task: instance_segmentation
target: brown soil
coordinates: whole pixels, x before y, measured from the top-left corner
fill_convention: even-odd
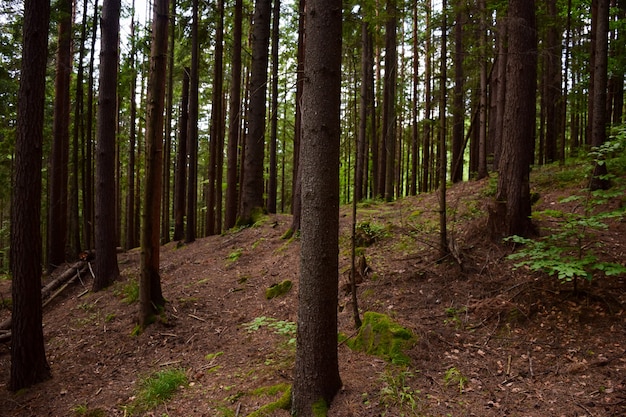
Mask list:
[[[359,208],[359,220],[385,226],[386,234],[364,251],[371,270],[358,290],[361,311],[381,311],[414,332],[419,341],[407,352],[412,364],[406,368],[391,365],[382,359],[339,346],[340,371],[344,386],[331,406],[329,416],[626,416],[626,277],[601,277],[583,285],[575,295],[570,284],[560,284],[555,278],[512,267],[509,248],[493,244],[486,237],[485,181],[455,185],[448,193],[450,238],[456,245],[463,268],[451,257],[437,260],[437,195],[427,195]],[[153,416],[245,416],[277,398],[251,392],[257,388],[291,382],[294,352],[286,337],[265,326],[251,332],[243,325],[263,316],[295,323],[298,283],[299,241],[280,239],[290,223],[290,216],[276,215],[256,227],[196,241],[180,247],[175,241],[164,246],[161,255],[162,286],[168,302],[163,320],[148,327],[141,335],[133,336],[138,305],[124,302],[123,288],[139,276],[139,250],[120,254],[121,281],[101,293],[84,292],[91,286],[89,277],[71,286],[44,309],[44,321],[47,355],[54,378],[17,394],[6,391],[10,365],[9,343],[0,344],[0,408],[2,416],[126,415],[142,379],[161,369],[184,368],[189,381],[170,400],[143,414]],[[602,236],[606,253],[623,264],[626,247],[625,222],[615,222]],[[341,253],[341,285],[348,278],[350,207],[342,208]],[[339,330],[348,335],[355,334],[349,294],[340,291]],[[287,294],[267,301],[265,289],[288,278],[295,284]],[[544,192],[537,208],[560,207],[556,201],[569,190]],[[10,282],[1,281],[0,296],[10,299]],[[288,416],[288,411],[277,411],[271,415]],[[9,316],[4,308],[0,320]]]

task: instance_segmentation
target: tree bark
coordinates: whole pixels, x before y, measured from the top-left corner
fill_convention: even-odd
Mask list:
[[[504,117],[504,136],[495,206],[489,213],[489,227],[492,236],[496,241],[506,236],[514,235],[531,236],[535,231],[530,219],[531,209],[529,179],[535,124],[535,100],[537,65],[537,45],[535,27],[535,0],[511,0],[509,4],[508,31],[507,92]]]
[[[63,0],[57,3],[57,7],[60,18],[58,26],[58,42],[56,58],[55,91],[55,97],[53,123],[53,138],[50,168],[50,197],[48,225],[48,271],[50,272],[66,261],[66,245],[68,233],[68,169],[69,147],[70,101],[70,80],[72,57],[72,0]]]
[[[11,367],[9,385],[10,391],[17,391],[50,378],[51,374],[46,358],[42,326],[41,279],[42,250],[40,226],[41,222],[42,166],[42,153],[44,118],[45,90],[50,4],[48,0],[26,0],[24,6],[22,62],[18,101],[13,184],[11,202],[11,237],[12,313]]]
[[[175,170],[174,203],[174,219],[175,223],[173,240],[178,241],[184,239],[184,227],[186,186],[187,174],[187,131],[188,115],[189,87],[190,79],[189,74],[190,68],[185,68],[183,74],[182,92],[181,101],[181,114],[179,124],[179,133],[177,147],[177,157]]]
[[[342,5],[338,0],[309,0],[306,13],[307,41],[303,98],[303,135],[301,161],[302,177],[302,235],[296,357],[293,390],[292,414],[302,417],[313,416],[313,405],[329,404],[342,385],[338,368],[337,341],[339,189],[340,108],[341,73]]]
[[[187,128],[188,145],[189,161],[187,189],[187,221],[185,237],[185,242],[188,243],[194,242],[196,238],[197,216],[197,181],[198,147],[198,124],[199,76],[199,51],[198,24],[198,16],[199,0],[193,0],[192,5],[192,25],[191,32],[192,42],[190,81],[189,110],[189,116]]]
[[[117,116],[117,97],[119,24],[121,0],[105,0],[102,9],[102,25],[100,62],[99,103],[96,152],[97,164],[97,175],[95,246],[98,255],[95,260],[95,272],[96,276],[93,283],[93,291],[98,291],[107,287],[120,276],[117,260],[115,228],[116,223],[115,214],[115,183],[115,156]]]
[[[256,215],[263,211],[263,198],[264,182],[263,178],[266,114],[267,71],[268,67],[271,12],[271,0],[256,0],[253,19],[252,36],[252,54],[251,75],[249,88],[250,92],[250,97],[248,113],[248,118],[249,127],[246,139],[241,209],[239,214],[238,225],[248,225],[254,223]]]
[[[270,213],[276,213],[277,205],[278,174],[277,169],[277,141],[278,113],[278,101],[279,51],[280,11],[280,0],[274,0],[272,15],[272,28],[271,51],[272,68],[271,89],[270,137],[269,150],[269,172],[267,196],[267,211]]]
[[[146,132],[146,182],[144,190],[144,204],[142,220],[141,247],[140,311],[140,325],[144,327],[151,323],[154,316],[164,304],[165,300],[162,294],[161,283],[159,271],[160,251],[159,226],[162,183],[163,134],[166,69],[167,65],[168,41],[169,0],[157,0],[154,4],[150,59],[150,71],[148,76]]]
[[[229,133],[227,147],[227,180],[225,218],[225,228],[229,229],[235,226],[237,216],[238,202],[238,186],[239,182],[238,175],[239,150],[241,118],[241,82],[242,16],[242,0],[235,0],[233,30],[232,34],[233,38],[231,65],[231,86],[229,102]]]

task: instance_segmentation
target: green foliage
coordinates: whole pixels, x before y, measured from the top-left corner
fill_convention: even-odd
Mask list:
[[[128,304],[136,303],[139,299],[139,283],[138,279],[131,278],[126,283],[120,284],[113,290],[115,295],[122,297],[122,301]],[[121,288],[118,287],[121,285]]]
[[[185,370],[181,369],[169,369],[159,371],[140,381],[140,388],[131,404],[126,408],[130,415],[144,412],[154,408],[160,404],[165,402],[170,399],[179,388],[187,384],[187,378]]]
[[[250,332],[258,331],[260,328],[265,327],[272,329],[274,333],[282,335],[288,338],[287,344],[291,345],[295,345],[296,341],[296,323],[288,321],[278,320],[272,317],[260,316],[250,322],[242,324],[244,325],[242,326]]]
[[[265,405],[260,408],[254,412],[248,415],[248,417],[259,417],[270,416],[278,410],[289,410],[291,407],[291,385],[279,384],[280,385],[274,386],[278,392],[283,391],[283,393],[280,398],[276,401]]]
[[[418,416],[420,409],[420,401],[419,397],[420,391],[412,388],[409,383],[410,379],[414,378],[414,374],[406,367],[392,367],[385,370],[385,372],[381,375],[381,379],[383,386],[380,391],[380,403],[387,409],[394,407],[398,407],[402,413],[401,415],[409,415]]]
[[[266,289],[265,294],[266,299],[271,299],[285,294],[291,289],[293,284],[291,280],[285,280],[280,283],[271,285],[270,287]]]
[[[468,378],[462,374],[460,370],[459,371],[456,367],[452,367],[447,369],[444,375],[444,384],[447,386],[452,385],[456,385],[459,389],[459,393],[462,393],[465,386],[468,381]]]
[[[410,348],[414,344],[416,339],[411,331],[392,321],[390,317],[381,313],[371,312],[365,312],[363,318],[363,323],[357,335],[354,339],[347,340],[346,343],[349,347],[355,350],[363,351],[369,354],[381,357],[394,364],[408,364],[411,360],[404,354],[404,350]]]
[[[356,246],[362,247],[366,247],[370,246],[379,240],[383,238],[388,236],[387,228],[383,225],[367,221],[363,221],[356,224],[355,233],[355,242]]]
[[[237,248],[227,256],[227,260],[231,263],[233,263],[237,261],[241,256],[243,252],[243,249],[241,248]]]
[[[518,236],[508,236],[505,240],[521,245],[517,252],[509,255],[509,259],[516,260],[515,269],[524,266],[534,271],[540,271],[556,277],[562,282],[573,281],[575,286],[579,277],[591,281],[596,273],[607,275],[618,275],[626,272],[626,267],[619,263],[607,261],[599,258],[599,253],[602,243],[597,236],[600,231],[608,229],[607,221],[611,219],[622,219],[626,213],[626,209],[622,207],[613,210],[603,211],[604,205],[613,199],[624,196],[624,188],[616,185],[613,189],[592,191],[586,190],[583,194],[570,196],[561,200],[562,204],[570,204],[574,207],[569,211],[554,209],[544,210],[533,214],[533,218],[548,224],[549,234],[537,239],[531,239]],[[609,141],[600,147],[593,149],[588,155],[598,164],[608,163],[623,149],[626,142],[626,133],[620,138]],[[613,175],[608,179],[615,179]]]

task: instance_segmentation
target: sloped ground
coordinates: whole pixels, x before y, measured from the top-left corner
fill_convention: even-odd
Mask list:
[[[344,386],[332,405],[329,416],[626,416],[626,277],[600,277],[573,294],[572,286],[524,269],[512,270],[512,262],[506,259],[511,250],[494,244],[485,237],[487,195],[494,184],[483,181],[455,185],[448,193],[449,238],[455,243],[463,268],[452,257],[437,259],[437,195],[426,195],[390,203],[363,204],[359,209],[359,222],[369,222],[377,240],[364,251],[370,270],[358,290],[360,310],[383,312],[414,332],[419,341],[407,352],[412,364],[403,368],[339,345],[340,370]],[[91,282],[77,283],[46,307],[44,320],[47,352],[54,379],[14,395],[6,390],[10,365],[9,344],[0,344],[0,408],[2,416],[126,415],[142,379],[160,369],[184,368],[189,381],[171,400],[144,414],[158,416],[245,416],[278,398],[280,394],[265,395],[253,390],[291,382],[295,347],[289,341],[289,322],[296,322],[299,242],[280,239],[290,223],[290,216],[271,216],[258,226],[178,247],[175,242],[163,247],[161,258],[163,291],[168,301],[164,321],[151,326],[142,334],[132,337],[138,305],[123,300],[126,287],[139,277],[139,251],[119,255],[122,281],[100,293],[84,293]],[[617,220],[602,235],[605,255],[624,264],[626,247],[625,223]],[[348,280],[350,208],[342,208],[341,257],[341,286]],[[339,308],[340,332],[355,335],[350,295],[341,289]],[[558,197],[571,193],[571,189],[542,190],[538,208],[559,208]],[[295,286],[285,295],[267,301],[265,289],[289,278]],[[10,298],[10,282],[0,282],[1,297]],[[282,409],[271,415],[288,416]],[[257,330],[247,325],[256,320]]]

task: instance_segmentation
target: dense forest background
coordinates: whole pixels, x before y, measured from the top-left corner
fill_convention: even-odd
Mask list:
[[[437,218],[436,265],[447,259],[463,273],[466,267],[457,235],[449,232],[449,186],[491,178],[498,185],[484,206],[483,245],[508,241],[520,250],[507,258],[522,260],[513,266],[555,275],[561,283],[571,283],[578,298],[580,277],[591,283],[594,273],[618,277],[626,271],[622,261],[583,240],[610,227],[604,221],[623,218],[623,192],[618,183],[624,138],[625,6],[624,1],[451,1],[342,3],[335,0],[224,2],[154,0],[153,4],[108,0],[89,2],[31,0],[5,3],[1,11],[2,106],[0,186],[0,269],[11,274],[11,318],[0,324],[2,340],[11,340],[11,375],[8,387],[13,392],[50,378],[52,369],[46,360],[42,319],[42,267],[50,274],[71,261],[90,268],[93,295],[121,279],[118,253],[139,247],[138,314],[134,334],[139,337],[151,324],[168,322],[160,258],[163,246],[174,240],[180,248],[203,238],[262,224],[267,215],[290,214],[291,223],[282,238],[300,237],[295,360],[290,412],[306,416],[321,406],[325,411],[343,385],[339,372],[338,339],[340,204],[352,203],[350,289],[355,327],[364,332],[357,301],[357,251],[362,275],[366,272],[364,248],[357,248],[357,203],[367,200],[389,203],[406,196],[433,195],[428,208]],[[531,189],[530,170],[586,157],[586,197],[571,194],[558,204],[585,200],[568,214],[555,210],[532,213],[532,205],[542,197]],[[536,241],[547,216],[563,226]],[[602,213],[595,208],[621,200],[619,209]]]
[[[436,189],[441,176],[440,161],[445,161],[445,176],[454,182],[480,178],[497,169],[502,145],[502,105],[506,91],[504,76],[507,44],[505,29],[507,1],[454,1],[448,3],[420,1],[404,3],[344,3],[342,85],[341,202],[371,198],[391,199]],[[183,226],[191,224],[197,237],[217,233],[233,226],[241,205],[244,147],[250,130],[251,34],[253,3],[199,3],[197,25],[198,63],[196,135],[187,128],[189,87],[186,80],[192,72],[192,4],[175,0],[171,5],[163,158],[161,243],[181,239]],[[97,26],[101,5],[96,2],[56,2],[51,15],[45,119],[42,224],[47,265],[56,265],[94,247],[95,161],[100,35]],[[596,18],[595,1],[551,1],[536,4],[537,76],[535,128],[526,145],[533,148],[533,163],[539,165],[566,160],[591,144],[595,36],[591,30]],[[128,249],[138,245],[145,170],[146,97],[151,29],[151,4],[123,3],[119,35],[119,75],[116,104],[117,120],[105,129],[116,133],[114,194],[116,245]],[[265,104],[264,142],[261,184],[264,208],[271,212],[292,212],[297,188],[299,51],[299,8],[305,4],[274,3]],[[0,132],[2,149],[0,211],[2,257],[0,267],[7,271],[11,177],[23,17],[20,2],[3,2],[1,23],[2,103]],[[624,4],[612,0],[607,38],[608,56],[606,100],[607,123],[621,123],[623,116],[625,59],[623,30]],[[237,8],[241,8],[241,39],[234,30]],[[197,143],[197,162],[191,153],[187,143]],[[241,62],[232,61],[240,52]],[[195,202],[187,199],[197,192]]]

